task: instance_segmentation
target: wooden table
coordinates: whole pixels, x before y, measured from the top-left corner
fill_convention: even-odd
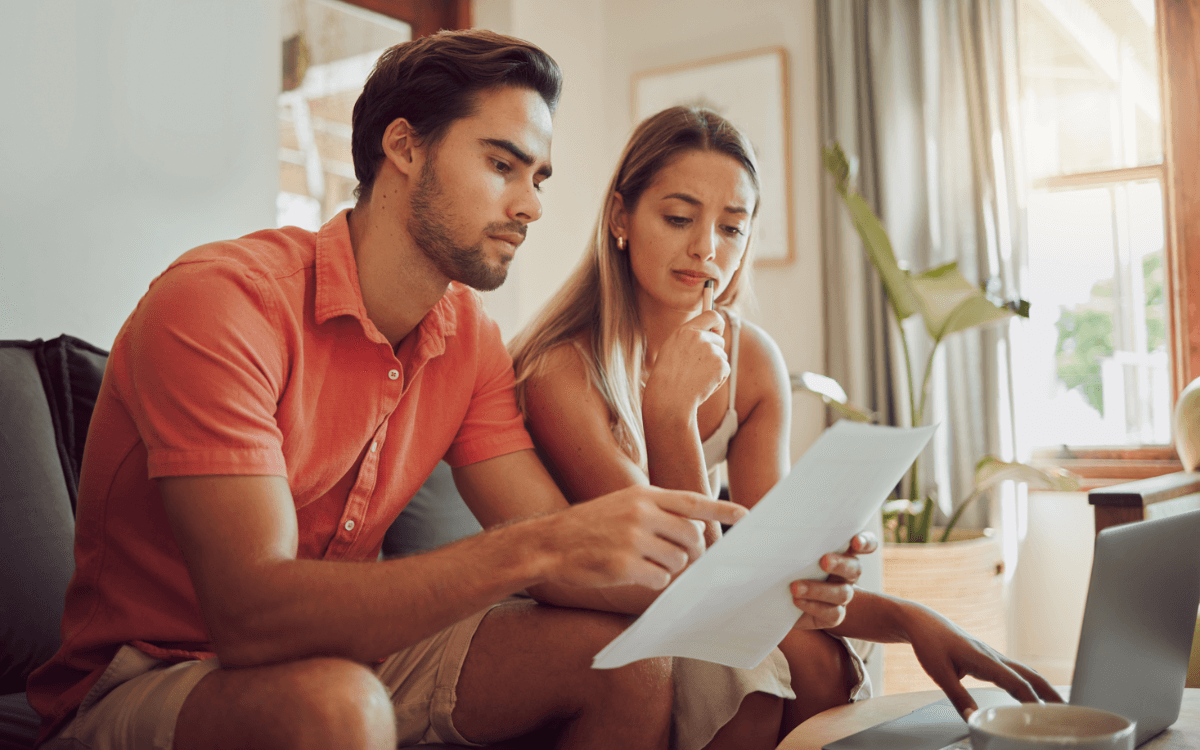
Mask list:
[[[940,690],[887,695],[831,709],[807,720],[790,733],[776,750],[819,750],[824,745],[880,723],[894,719],[946,697]],[[1185,692],[1179,719],[1169,728],[1139,748],[1139,750],[1200,750],[1200,689],[1188,688]]]

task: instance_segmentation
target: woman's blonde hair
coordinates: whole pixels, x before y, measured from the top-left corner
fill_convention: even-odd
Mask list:
[[[635,290],[628,252],[619,249],[608,224],[618,193],[627,212],[633,213],[643,193],[667,165],[683,154],[699,151],[714,151],[730,156],[745,168],[755,191],[754,219],[758,212],[760,186],[758,166],[751,144],[730,122],[711,110],[697,107],[672,107],[647,118],[636,128],[619,161],[583,259],[560,290],[508,346],[514,360],[518,405],[528,420],[525,390],[528,379],[540,371],[547,353],[563,343],[576,342],[592,382],[608,405],[613,435],[628,456],[646,470],[646,452],[642,416],[645,340],[636,304]],[[739,296],[748,295],[754,231],[750,232],[743,261],[715,302],[722,307],[735,309]]]

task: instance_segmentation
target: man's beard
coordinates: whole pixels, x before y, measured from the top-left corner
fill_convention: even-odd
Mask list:
[[[431,159],[423,166],[416,189],[411,199],[411,210],[407,228],[417,245],[443,275],[480,291],[492,291],[506,281],[509,259],[504,259],[498,267],[488,266],[481,241],[470,247],[462,247],[452,238],[449,227],[440,220],[448,213],[444,210],[446,200]],[[525,233],[524,225],[515,222],[506,224],[494,223],[486,226],[483,233]]]

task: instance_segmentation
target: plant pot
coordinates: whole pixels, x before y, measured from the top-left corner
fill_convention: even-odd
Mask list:
[[[930,607],[973,635],[1002,653],[1007,649],[1003,583],[1004,577],[1003,549],[993,529],[953,531],[947,543],[908,544],[888,543],[883,545],[883,592],[889,595],[918,602]],[[884,649],[884,680],[878,694],[938,689],[918,663],[908,644],[885,644]],[[965,678],[962,683],[970,688],[989,684],[973,678]],[[942,530],[938,529],[931,536],[939,539]]]

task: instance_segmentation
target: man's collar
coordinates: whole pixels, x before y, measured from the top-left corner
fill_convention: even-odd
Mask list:
[[[349,210],[343,210],[328,222],[317,232],[315,258],[315,319],[318,326],[337,316],[350,315],[362,321],[365,330],[377,330],[370,321],[364,306],[348,224]],[[423,345],[432,347],[431,354],[444,351],[444,337],[455,335],[458,311],[448,298],[454,291],[453,284],[421,321],[417,329],[428,342]]]
[[[336,215],[318,231],[316,240],[315,263],[316,292],[315,297],[315,318],[318,325],[340,315],[350,315],[365,321],[367,317],[357,276],[357,267],[350,239],[347,217],[350,211],[346,210]]]

